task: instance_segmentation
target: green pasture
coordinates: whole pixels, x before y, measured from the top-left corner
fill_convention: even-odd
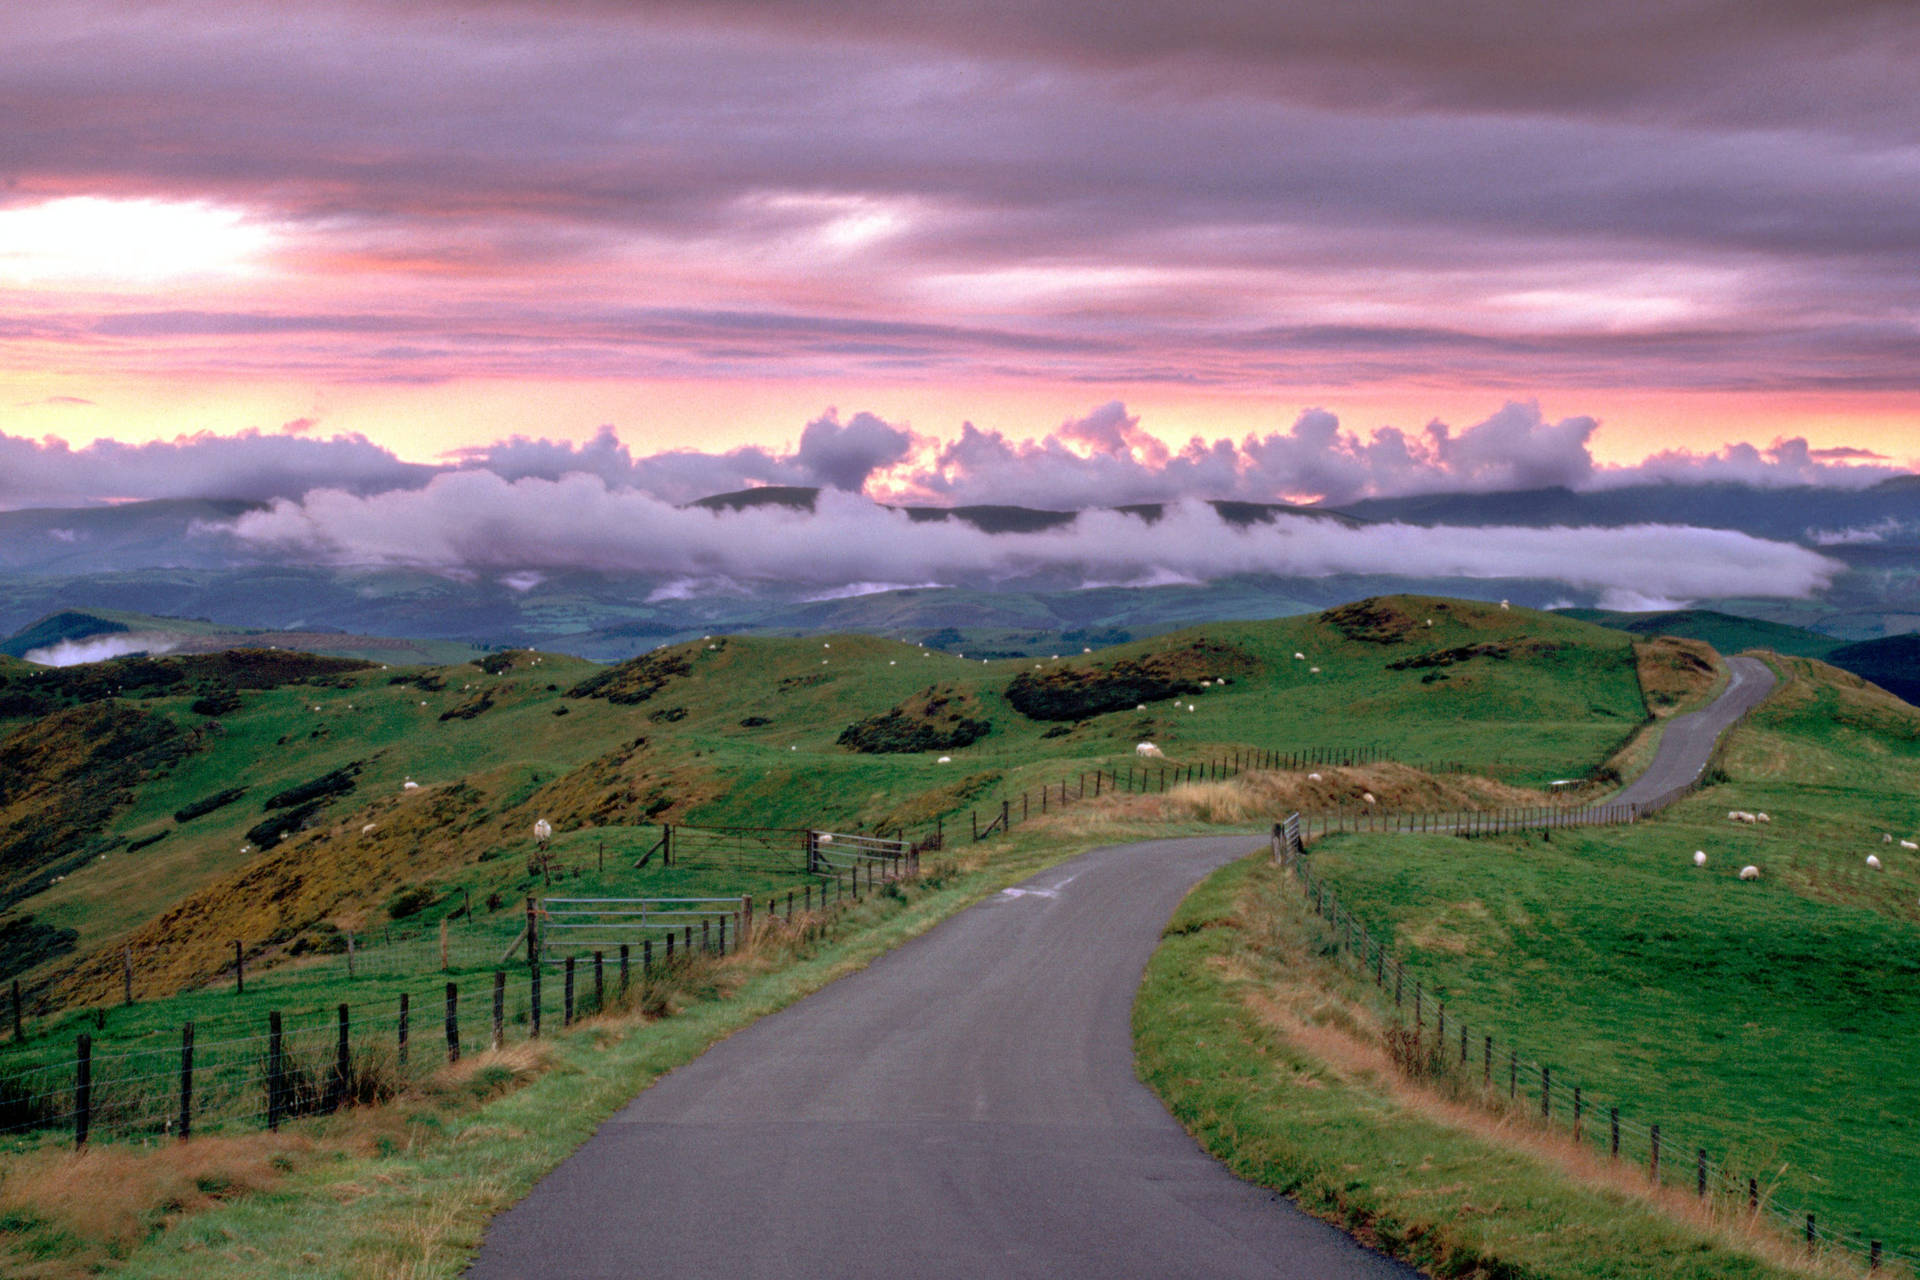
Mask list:
[[[1898,847],[1920,827],[1920,714],[1832,669],[1782,658],[1783,689],[1734,735],[1717,784],[1637,827],[1481,838],[1339,836],[1316,846],[1311,863],[1354,915],[1381,934],[1453,1016],[1551,1066],[1564,1089],[1579,1084],[1641,1125],[1660,1122],[1678,1159],[1705,1145],[1716,1162],[1775,1187],[1776,1201],[1816,1212],[1821,1223],[1920,1252],[1920,1079],[1907,1068],[1920,1022],[1920,856]],[[1767,824],[1729,822],[1732,809],[1768,813]],[[1744,865],[1760,869],[1757,882],[1737,878]]]

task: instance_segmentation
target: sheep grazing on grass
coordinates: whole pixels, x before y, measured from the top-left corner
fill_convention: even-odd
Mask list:
[[[1703,851],[1696,851],[1693,855],[1692,862],[1697,867],[1702,867],[1706,865],[1707,861],[1707,854]]]
[[[377,829],[378,823],[370,822],[363,825],[359,833],[365,835],[373,832]]]
[[[408,778],[403,784],[403,790],[408,791],[418,789],[420,784]]]
[[[1377,802],[1372,792],[1363,792],[1362,797],[1362,802],[1367,805],[1373,805]]]
[[[936,763],[944,764],[951,763],[951,756],[942,756],[937,759]]]
[[[1312,782],[1321,782],[1323,779],[1321,774],[1317,772],[1313,772],[1308,775],[1308,780]]]
[[[1920,851],[1920,844],[1907,840],[1902,840],[1898,842],[1901,849],[1909,851]]]
[[[1868,869],[1879,870],[1883,867],[1881,861],[1877,855],[1868,855],[1865,861]]]
[[[1141,742],[1136,745],[1135,751],[1137,756],[1145,758],[1164,758],[1164,753],[1157,745],[1151,742]]]
[[[1305,656],[1303,652],[1296,651],[1293,655],[1294,660],[1305,661]]]
[[[1739,878],[1744,881],[1757,881],[1760,877],[1760,872],[1757,866],[1750,864],[1742,867],[1739,873]]]
[[[1771,820],[1769,815],[1765,812],[1759,812],[1754,815],[1756,822],[1763,824],[1768,824]]]
[[[1510,604],[1507,599],[1503,599],[1498,603],[1501,610],[1506,611],[1510,609]]]
[[[1890,833],[1883,833],[1883,844],[1892,844],[1894,839]]]
[[[1729,821],[1745,824],[1752,824],[1756,822],[1756,815],[1748,811],[1730,810],[1727,816]]]
[[[553,832],[551,825],[546,819],[542,818],[536,821],[533,828],[534,836],[537,843],[544,848],[551,839]]]

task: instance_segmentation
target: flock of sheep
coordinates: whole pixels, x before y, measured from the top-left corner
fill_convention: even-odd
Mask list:
[[[1744,825],[1757,825],[1770,824],[1772,820],[1768,813],[1735,809],[1727,812],[1727,821]],[[1739,870],[1739,878],[1744,881],[1758,880],[1762,874],[1755,864],[1746,864]],[[1865,864],[1871,871],[1883,870],[1883,862],[1877,854],[1868,854],[1865,859]],[[1896,842],[1903,851],[1920,852],[1920,843],[1906,839],[1901,839]],[[1707,866],[1708,856],[1704,850],[1696,850],[1692,856],[1693,866],[1702,867]],[[1897,839],[1890,833],[1882,833],[1882,844],[1895,844]]]

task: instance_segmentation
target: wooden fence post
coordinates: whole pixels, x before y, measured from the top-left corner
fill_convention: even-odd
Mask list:
[[[75,1149],[84,1149],[89,1135],[92,1108],[91,1063],[92,1040],[90,1035],[82,1033],[78,1036],[76,1044],[76,1074],[74,1123]]]
[[[267,1082],[268,1102],[267,1106],[268,1126],[270,1130],[277,1130],[281,1115],[284,1090],[284,1048],[281,1013],[277,1011],[270,1011],[268,1016],[269,1034],[267,1069]]]
[[[447,1050],[447,1059],[450,1064],[458,1062],[460,1055],[460,1045],[458,1027],[458,992],[456,982],[447,982],[445,988],[445,1034]]]
[[[630,981],[630,944],[621,943],[619,947],[619,984],[620,995],[624,998],[629,989]],[[789,903],[789,917],[791,912]]]
[[[503,1048],[505,1031],[505,987],[506,975],[504,970],[496,970],[493,975],[492,1002],[492,1025],[491,1048],[497,1052]]]
[[[236,939],[233,943],[234,954],[235,992],[236,996],[244,994],[244,974],[242,944]]]
[[[123,949],[123,1004],[129,1006],[133,1005],[133,969],[130,946]]]
[[[337,1007],[337,1038],[335,1060],[329,1091],[330,1097],[328,1110],[338,1109],[345,1102],[350,1085],[351,1074],[349,1007],[347,1003],[342,1002]]]
[[[563,1010],[563,1027],[570,1026],[574,1015],[574,997],[575,957],[567,956],[564,963]]]
[[[1615,1106],[1609,1108],[1610,1130],[1610,1153],[1613,1159],[1618,1159],[1620,1152],[1620,1123],[1619,1108]]]
[[[1650,1127],[1650,1180],[1657,1186],[1660,1182],[1660,1127],[1657,1123]]]
[[[1697,1150],[1697,1197],[1704,1199],[1707,1194],[1707,1150],[1703,1147]]]
[[[191,1132],[194,1037],[194,1023],[189,1021],[183,1024],[180,1071],[178,1125],[178,1136],[181,1141],[187,1141]]]
[[[641,963],[643,978],[651,977],[653,958],[653,945],[651,939],[643,939],[642,944],[642,959]],[[670,941],[672,935],[668,935]]]
[[[1583,1104],[1581,1087],[1576,1085],[1573,1090],[1573,1134],[1576,1141],[1580,1140],[1582,1133]]]
[[[1543,1122],[1551,1123],[1551,1106],[1550,1102],[1551,1082],[1550,1067],[1543,1065],[1541,1069],[1541,1114]]]

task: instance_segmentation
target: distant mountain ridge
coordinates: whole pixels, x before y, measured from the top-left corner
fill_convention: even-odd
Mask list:
[[[202,618],[208,630],[414,638],[472,646],[539,646],[609,660],[712,631],[793,635],[841,628],[915,638],[952,636],[951,648],[985,653],[1050,653],[1067,633],[1143,636],[1202,621],[1280,616],[1319,609],[1362,595],[1413,592],[1593,609],[1601,603],[1597,589],[1572,591],[1555,579],[1424,578],[1387,572],[1320,575],[1237,573],[1204,581],[1110,587],[1065,571],[1036,572],[1015,581],[925,587],[702,581],[688,574],[577,569],[518,573],[292,563],[230,533],[232,522],[258,504],[172,499],[107,507],[0,512],[0,636],[72,610],[94,616]],[[1432,527],[1672,524],[1726,529],[1812,548],[1848,567],[1816,599],[1711,597],[1688,602],[1697,610],[1824,639],[1768,645],[1793,653],[1920,630],[1920,478],[1909,475],[1862,490],[1663,484],[1581,492],[1563,488],[1367,499],[1340,509],[1214,499],[1209,505],[1231,527],[1300,516],[1345,525],[1396,522]],[[914,522],[956,521],[994,535],[1062,530],[1081,513],[1002,504],[898,507]],[[814,508],[820,489],[771,486],[709,496],[689,505],[719,513],[761,507]],[[1165,518],[1168,504],[1144,503],[1116,508],[1149,523]],[[1699,623],[1725,639],[1731,621]],[[14,641],[16,651],[41,646],[31,637]]]

